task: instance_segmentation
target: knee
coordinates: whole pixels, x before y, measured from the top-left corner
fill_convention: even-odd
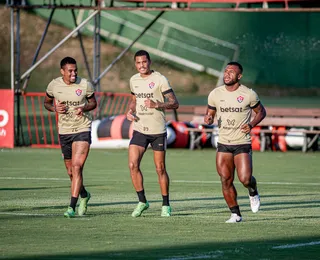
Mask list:
[[[67,173],[70,178],[72,175],[72,166],[71,165],[67,167],[66,166]]]
[[[138,171],[139,169],[139,165],[137,163],[130,161],[129,163],[129,167],[130,173],[134,173]]]
[[[70,178],[72,178],[72,170],[69,170],[68,168],[67,173]]]
[[[72,165],[72,174],[73,176],[78,175],[82,173],[83,166],[79,164],[76,164]]]
[[[156,166],[156,171],[159,176],[162,176],[167,174],[166,171],[165,167],[163,166],[165,165],[158,165],[160,166]]]
[[[219,172],[221,182],[223,187],[228,187],[232,185],[233,184],[233,180],[234,180],[232,176],[228,175],[220,174]]]
[[[241,176],[243,177],[239,177],[239,180],[243,185],[244,186],[246,187],[250,185],[251,180],[250,176]]]
[[[242,185],[246,187],[250,185],[251,181],[251,175],[246,173],[240,173],[242,172],[238,173],[239,180],[242,184]]]

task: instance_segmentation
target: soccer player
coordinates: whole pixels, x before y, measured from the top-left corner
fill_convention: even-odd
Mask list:
[[[44,105],[47,110],[58,114],[58,124],[59,138],[65,165],[71,181],[71,198],[70,205],[64,215],[65,217],[70,218],[75,217],[75,210],[79,195],[80,193],[80,201],[77,213],[81,216],[86,214],[87,210],[87,204],[90,199],[91,195],[85,188],[83,184],[83,168],[88,155],[91,142],[91,127],[92,119],[88,112],[96,108],[97,105],[92,84],[86,79],[77,76],[77,67],[76,60],[70,57],[66,57],[60,61],[60,71],[63,76],[52,80],[47,87]]]
[[[217,117],[219,136],[216,157],[216,168],[221,180],[223,195],[231,212],[231,217],[225,222],[230,223],[242,222],[242,218],[237,200],[237,192],[233,183],[235,169],[237,170],[237,174],[240,181],[248,190],[252,212],[257,213],[260,207],[260,197],[258,193],[256,180],[252,174],[252,153],[250,132],[252,128],[259,124],[266,117],[266,111],[264,107],[261,103],[256,93],[239,82],[242,77],[243,68],[238,62],[231,62],[227,64],[224,73],[224,85],[216,88],[208,95],[208,106],[204,120],[206,124],[212,124],[216,115]],[[251,121],[252,109],[256,113]]]
[[[154,161],[163,200],[162,207],[161,216],[166,217],[171,216],[171,207],[169,203],[169,177],[166,168],[165,160],[166,154],[166,143],[167,137],[166,132],[165,109],[177,109],[179,105],[178,101],[167,79],[159,73],[150,69],[151,64],[151,60],[148,52],[141,50],[134,54],[135,67],[139,73],[132,76],[130,80],[131,98],[127,115],[127,119],[133,122],[133,135],[130,141],[128,160],[131,178],[134,187],[137,193],[139,202],[132,213],[132,217],[140,217],[143,211],[149,208],[149,204],[146,198],[143,182],[143,176],[140,167],[141,159],[150,143],[153,150]]]

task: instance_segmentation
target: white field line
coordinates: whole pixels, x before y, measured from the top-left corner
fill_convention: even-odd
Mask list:
[[[71,179],[68,178],[44,178],[28,177],[0,177],[0,179],[7,180],[40,180],[57,181],[66,181]]]
[[[35,213],[17,212],[0,212],[0,215],[5,215],[18,216],[22,216],[39,217],[62,217],[62,214],[47,214]],[[90,221],[90,218],[86,217],[80,217],[76,216],[75,219],[77,220],[86,221]]]
[[[206,254],[197,254],[182,256],[175,256],[167,258],[163,258],[159,260],[187,260],[204,259],[210,259],[217,258],[223,256],[223,251],[217,250],[219,251],[209,252]]]
[[[303,247],[307,246],[320,245],[320,241],[312,241],[314,242],[304,243],[294,244],[290,244],[279,246],[275,246],[271,248],[273,249],[285,249],[292,248]]]
[[[46,214],[36,213],[32,213],[16,212],[0,212],[0,215],[8,215],[23,216],[59,216],[62,214]]]
[[[301,183],[283,182],[259,182],[258,180],[258,184],[273,185],[308,185],[315,186],[320,185],[320,183]],[[211,183],[215,184],[219,184],[222,182],[218,181],[206,181],[186,180],[174,180],[171,182],[184,183],[206,183],[210,184]]]
[[[0,177],[0,179],[5,180],[39,180],[58,181],[67,181],[70,179],[68,178],[48,178],[38,177],[40,178],[34,177],[12,177],[7,176],[3,177]],[[298,185],[315,186],[319,186],[320,184],[320,183],[303,183],[283,182],[258,182],[258,184],[269,185]],[[222,182],[218,181],[211,181],[191,180],[172,180],[172,182],[177,183],[190,183],[209,184],[219,184]],[[117,173],[119,172],[115,172],[113,173]],[[121,181],[124,182],[126,181]]]

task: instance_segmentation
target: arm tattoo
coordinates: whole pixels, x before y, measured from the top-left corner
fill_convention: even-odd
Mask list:
[[[158,108],[165,109],[177,109],[179,106],[178,100],[177,99],[173,91],[168,93],[163,96],[168,100],[162,103],[162,102],[157,101]]]

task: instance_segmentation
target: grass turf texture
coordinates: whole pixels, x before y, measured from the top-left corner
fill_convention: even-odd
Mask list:
[[[161,218],[161,197],[154,168],[151,150],[147,151],[142,162],[142,169],[145,179],[145,191],[151,207],[139,218],[132,218],[131,213],[137,202],[136,194],[132,186],[127,165],[127,150],[91,150],[84,171],[85,185],[92,195],[86,216],[72,219],[65,219],[62,214],[68,207],[70,195],[70,184],[58,149],[18,149],[0,151],[0,233],[1,241],[0,258],[12,259],[157,259],[168,260],[219,259],[318,259],[320,251],[320,196],[319,154],[294,152],[283,153],[269,152],[254,152],[254,174],[257,179],[262,205],[260,210],[257,214],[251,213],[247,190],[235,181],[244,222],[237,224],[229,224],[223,223],[229,218],[230,213],[222,196],[219,178],[215,169],[215,150],[210,149],[191,151],[187,150],[169,149],[167,155],[167,166],[171,179],[170,195],[173,214],[170,218]]]

